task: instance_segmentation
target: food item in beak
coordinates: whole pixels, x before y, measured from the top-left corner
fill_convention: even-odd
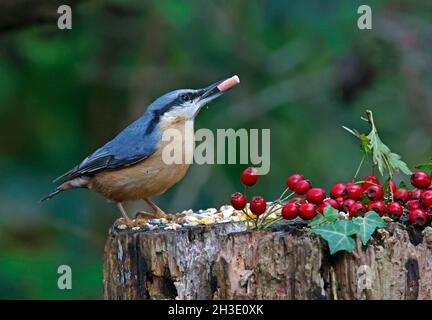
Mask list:
[[[219,91],[225,91],[230,89],[240,83],[240,80],[238,76],[236,75],[227,79],[218,85],[217,87]]]

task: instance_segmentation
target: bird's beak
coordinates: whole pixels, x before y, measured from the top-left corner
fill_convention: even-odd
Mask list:
[[[211,101],[219,97],[236,85],[240,82],[238,76],[234,76],[217,82],[203,89],[198,101],[201,107],[207,104]]]

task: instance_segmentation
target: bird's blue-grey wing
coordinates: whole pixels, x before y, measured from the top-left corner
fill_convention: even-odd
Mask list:
[[[118,169],[132,165],[141,161],[152,155],[156,150],[158,139],[156,130],[149,134],[146,130],[148,123],[145,119],[139,119],[124,130],[112,140],[88,156],[79,164],[55,180],[69,180],[81,176],[86,176],[93,175],[101,171]]]

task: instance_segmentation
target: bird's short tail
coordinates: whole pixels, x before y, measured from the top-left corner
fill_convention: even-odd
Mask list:
[[[64,182],[60,185],[54,190],[50,193],[41,199],[40,202],[42,202],[48,200],[52,198],[58,194],[69,189],[76,188],[91,188],[90,178],[81,176]]]
[[[59,186],[54,190],[50,193],[44,197],[40,199],[40,202],[43,202],[52,198],[58,194],[66,190],[66,188],[64,188],[64,184],[63,184]]]

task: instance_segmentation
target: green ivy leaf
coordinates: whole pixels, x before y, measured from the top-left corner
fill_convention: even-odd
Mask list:
[[[309,222],[308,227],[312,228],[316,227],[324,223],[332,223],[338,220],[339,220],[339,211],[331,206],[324,207],[323,214],[318,214]]]
[[[336,221],[339,220],[339,211],[331,206],[328,206],[324,208],[323,212],[324,218],[325,216],[326,221],[331,223]]]
[[[313,228],[322,224],[326,222],[326,219],[322,214],[318,214],[309,222],[308,226],[311,228]]]
[[[425,164],[421,164],[416,166],[415,168],[419,170],[428,171],[432,171],[432,163],[429,163]]]
[[[362,241],[363,245],[366,245],[376,228],[381,227],[386,227],[386,222],[374,211],[368,211],[364,217],[357,217],[352,219],[353,223],[358,226],[360,237]]]
[[[332,224],[323,224],[311,230],[311,232],[319,235],[327,241],[330,249],[330,253],[333,254],[339,251],[344,250],[349,252],[353,251],[355,243],[351,235],[358,233],[358,225],[354,224],[352,220],[339,220]]]

